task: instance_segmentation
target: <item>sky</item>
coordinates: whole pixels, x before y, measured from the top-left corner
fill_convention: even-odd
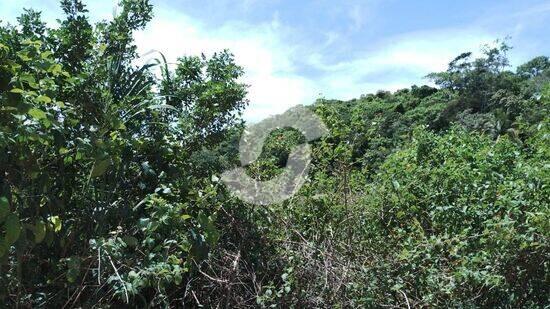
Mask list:
[[[439,0],[400,1],[394,0],[200,0],[152,0],[155,16],[146,29],[134,34],[140,53],[144,55],[153,50],[162,51],[173,64],[179,56],[210,54],[227,48],[233,52],[237,61],[246,71],[243,81],[249,85],[249,105],[244,114],[246,120],[256,122],[270,115],[279,114],[298,104],[310,104],[319,98],[347,100],[380,90],[393,90],[430,83],[424,78],[429,72],[442,71],[453,58],[463,52],[480,50],[481,46],[508,37],[513,49],[509,54],[512,66],[516,66],[536,56],[550,54],[550,1],[534,0],[463,0],[459,1]],[[61,15],[57,0],[0,0],[0,20],[13,23],[24,7],[43,11],[43,17],[51,27]],[[108,0],[87,1],[92,21],[112,18],[116,11],[116,1]]]

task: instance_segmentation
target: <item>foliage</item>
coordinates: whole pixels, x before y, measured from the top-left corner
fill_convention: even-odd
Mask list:
[[[133,35],[154,17],[148,0],[122,0],[117,17],[92,25],[81,0],[62,0],[63,16],[57,28],[48,28],[37,11],[26,10],[15,25],[0,25],[0,301],[8,306],[33,307],[382,307],[547,307],[549,291],[550,175],[550,66],[547,56],[537,57],[511,72],[508,67],[506,43],[485,48],[477,60],[465,52],[450,63],[447,71],[428,75],[439,87],[417,86],[393,92],[381,91],[349,101],[319,99],[310,108],[323,119],[331,134],[311,143],[312,160],[307,181],[296,195],[281,204],[262,207],[241,202],[228,192],[217,176],[238,164],[238,141],[244,125],[240,117],[246,103],[246,86],[239,81],[244,73],[227,50],[208,56],[182,56],[172,69],[160,53],[155,61],[139,66]],[[305,139],[294,129],[282,128],[271,133],[258,160],[246,168],[250,176],[264,181],[280,174],[293,147]]]
[[[153,304],[168,304],[169,287],[181,284],[195,261],[201,261],[220,236],[214,223],[220,203],[216,197],[219,188],[201,178],[194,179],[190,162],[194,153],[217,147],[216,140],[205,142],[204,137],[187,131],[187,119],[206,119],[215,124],[219,142],[230,132],[225,128],[239,124],[229,114],[238,114],[245,104],[245,86],[236,81],[243,74],[228,51],[205,59],[200,69],[208,73],[208,79],[199,79],[194,86],[202,96],[187,98],[196,108],[167,104],[164,95],[154,91],[160,83],[152,73],[153,64],[136,67],[133,63],[137,56],[131,32],[143,28],[151,18],[151,7],[147,1],[122,1],[120,14],[112,22],[101,22],[93,28],[88,21],[84,5],[78,0],[61,2],[66,16],[57,29],[48,29],[40,22],[38,13],[28,11],[20,19],[20,27],[5,26],[1,28],[1,106],[0,121],[2,230],[0,255],[3,259],[0,294],[6,304],[35,306],[129,302]],[[188,65],[183,58],[175,72],[169,72],[179,84],[192,81],[191,76],[177,74]],[[225,103],[214,110],[207,107],[219,100]],[[214,129],[195,127],[201,132]],[[67,293],[58,293],[61,286]]]

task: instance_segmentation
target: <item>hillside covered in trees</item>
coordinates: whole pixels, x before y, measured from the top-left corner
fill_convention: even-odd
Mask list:
[[[0,24],[0,303],[8,307],[34,308],[111,307],[278,307],[282,308],[421,307],[486,307],[541,308],[550,306],[550,59],[543,55],[513,69],[506,60],[510,47],[503,43],[484,48],[479,58],[465,52],[450,62],[448,69],[428,76],[438,87],[415,86],[392,93],[381,91],[349,101],[320,99],[308,107],[322,119],[331,133],[310,143],[313,158],[305,184],[296,195],[280,204],[264,206],[247,204],[231,194],[219,179],[222,172],[239,165],[238,142],[245,125],[240,116],[247,104],[247,86],[240,81],[244,72],[228,50],[209,56],[182,56],[172,69],[159,52],[156,62],[138,66],[133,34],[152,20],[152,7],[147,0],[122,0],[117,17],[92,25],[80,0],[61,0],[64,13],[57,28],[48,28],[37,11],[25,10],[16,25]],[[259,160],[246,168],[255,179],[270,179],[282,171],[292,147],[304,141],[297,130],[283,128],[272,132]]]

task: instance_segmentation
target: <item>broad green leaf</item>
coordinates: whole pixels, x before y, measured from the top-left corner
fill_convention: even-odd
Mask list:
[[[40,88],[38,84],[37,83],[33,83],[29,82],[28,84],[31,88],[35,89],[39,89]]]
[[[14,88],[10,90],[11,93],[15,93],[19,94],[24,92],[24,90],[18,88]]]
[[[107,48],[107,45],[103,43],[104,44],[102,44],[99,46],[99,50],[101,54],[104,53]]]
[[[39,47],[43,44],[42,43],[40,40],[36,40],[26,39],[22,41],[22,44],[27,45],[36,46],[34,47]]]
[[[6,231],[5,239],[7,243],[11,245],[12,244],[16,242],[19,237],[21,230],[21,226],[19,221],[19,217],[15,214],[11,214],[7,216],[4,224]]]
[[[41,95],[36,98],[36,99],[37,102],[42,103],[46,103],[44,104],[50,103],[52,102],[51,98],[47,96],[43,95]]]
[[[104,159],[106,160],[97,161],[95,162],[91,173],[91,177],[98,177],[104,174],[111,163],[110,159]]]
[[[129,247],[136,247],[138,245],[138,241],[135,237],[131,236],[123,236],[122,239]]]
[[[48,59],[52,54],[53,56],[53,52],[50,51],[46,51],[41,53],[41,58],[44,59]]]
[[[2,257],[7,253],[9,249],[9,245],[6,242],[1,236],[0,238],[0,257]]]
[[[47,118],[47,116],[45,112],[41,110],[36,108],[32,108],[27,112],[30,116],[36,120],[39,120]]]
[[[9,202],[7,198],[3,196],[1,197],[0,198],[0,222],[2,222],[5,217],[9,214],[10,210],[9,206]]]
[[[36,84],[36,80],[35,80],[34,76],[33,76],[29,74],[22,74],[19,78],[20,81],[27,82],[29,84]]]
[[[46,235],[46,225],[42,220],[38,220],[35,225],[34,227],[35,243],[37,243],[37,244],[43,241]]]
[[[27,52],[18,52],[17,55],[22,61],[27,62],[33,59],[29,57]]]
[[[55,75],[62,73],[62,66],[58,64],[52,64],[48,70],[48,71]]]
[[[58,232],[61,230],[62,226],[62,222],[59,216],[52,216],[48,219],[53,226],[54,230],[54,232]]]

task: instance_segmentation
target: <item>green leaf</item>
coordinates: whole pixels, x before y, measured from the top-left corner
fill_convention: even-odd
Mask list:
[[[104,53],[107,48],[107,45],[103,43],[103,44],[100,45],[99,48],[100,53]]]
[[[15,214],[11,214],[6,217],[5,223],[4,223],[6,231],[5,240],[9,245],[13,244],[19,238],[21,230],[21,226],[19,221],[19,217]]]
[[[53,56],[53,52],[50,51],[46,51],[41,53],[41,58],[44,59],[48,59],[52,54]]]
[[[392,184],[395,190],[399,190],[400,189],[400,185],[398,181],[396,180],[392,180]]]
[[[9,206],[9,202],[7,198],[3,196],[1,197],[0,198],[0,222],[2,222],[5,217],[9,214],[10,210]]]
[[[94,166],[91,173],[91,177],[98,177],[104,174],[111,163],[110,159],[104,159],[106,160],[96,161],[94,164]]]
[[[34,47],[39,47],[43,44],[42,43],[40,40],[36,40],[26,39],[22,41],[22,44],[27,45],[36,46]]]
[[[398,256],[400,260],[407,260],[411,255],[409,251],[405,248],[399,253],[399,255]]]
[[[0,257],[2,257],[8,252],[9,248],[9,246],[3,238],[0,238]]]
[[[58,152],[59,152],[59,154],[63,155],[69,153],[70,151],[70,150],[64,147],[61,147]]]
[[[19,78],[19,80],[23,82],[27,82],[29,84],[36,84],[36,80],[33,75],[27,74],[22,74]]]
[[[44,103],[47,104],[52,102],[52,99],[50,97],[43,95],[41,95],[36,98],[36,101],[40,103]]]
[[[138,241],[135,237],[131,236],[123,236],[122,239],[129,247],[136,247],[138,245]]]
[[[48,219],[53,226],[54,230],[54,232],[58,232],[61,230],[62,226],[62,222],[59,216],[50,216],[49,219]]]
[[[36,108],[32,108],[27,112],[30,116],[36,120],[46,119],[47,117],[46,113],[45,112],[41,110]]]
[[[37,243],[37,244],[43,241],[46,235],[46,225],[42,220],[38,220],[35,225],[34,227],[35,243]]]
[[[205,238],[207,242],[211,245],[215,245],[218,240],[220,235],[220,233],[215,226],[212,217],[207,216],[203,213],[199,213],[198,219],[199,223],[204,230],[205,234]]]
[[[40,88],[38,84],[36,83],[28,83],[28,84],[31,88],[38,89]]]
[[[18,88],[14,88],[10,90],[11,93],[15,93],[20,94],[24,92],[24,90]]]
[[[17,55],[22,61],[27,62],[33,59],[29,57],[27,52],[17,52]]]
[[[80,273],[81,262],[80,258],[76,257],[72,257],[68,259],[67,260],[67,268],[68,266],[66,277],[67,275],[67,280],[68,282],[73,283],[77,280]]]
[[[54,64],[47,70],[50,72],[55,75],[57,75],[61,73],[62,73],[62,66],[58,64]]]

